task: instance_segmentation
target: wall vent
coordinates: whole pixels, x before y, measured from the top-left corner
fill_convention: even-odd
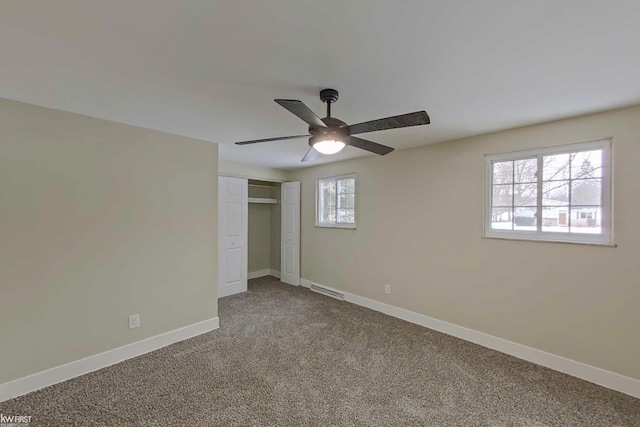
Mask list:
[[[321,286],[314,283],[310,286],[310,290],[339,300],[344,300],[344,294],[340,292]]]

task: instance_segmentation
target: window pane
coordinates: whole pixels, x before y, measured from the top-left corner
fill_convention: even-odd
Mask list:
[[[355,223],[355,213],[354,208],[355,198],[354,189],[355,180],[352,178],[337,179],[337,187],[338,191],[337,202],[337,212],[336,223]]]
[[[537,227],[535,215],[536,215],[536,206],[530,206],[528,207],[521,207],[515,208],[514,221],[514,230],[521,230],[536,231]]]
[[[351,178],[347,180],[347,191],[350,193],[355,193],[355,179]]]
[[[494,185],[493,188],[492,202],[492,206],[496,207],[499,206],[511,206],[513,202],[512,194],[513,188],[512,184],[508,184],[504,185]]]
[[[531,183],[529,184],[514,184],[513,193],[514,191],[514,206],[529,206],[537,204],[537,183]]]
[[[337,204],[338,202],[337,207],[339,209],[348,207],[347,206],[347,201],[346,203],[347,198],[347,194],[345,193],[341,193],[338,195]]]
[[[601,207],[571,207],[571,222],[570,233],[581,233],[598,234],[602,233],[601,224]]]
[[[324,182],[320,181],[318,183],[318,220],[319,222],[323,222],[326,215],[325,208],[326,199],[325,201],[326,192]]]
[[[572,205],[601,205],[601,181],[598,177],[597,179],[575,180],[571,182],[571,201]]]
[[[337,212],[337,223],[354,223],[355,221],[355,211],[352,209],[338,209]]]
[[[512,208],[492,208],[491,229],[506,230],[512,230]]]
[[[527,159],[517,160],[514,163],[514,182],[518,183],[533,182],[537,182],[537,161],[536,157],[531,159]]]
[[[353,223],[355,222],[354,217],[354,210],[352,209],[338,209],[337,212],[337,223]]]
[[[568,205],[569,201],[569,181],[568,180],[564,181],[559,181],[543,182],[543,189],[542,202],[543,206],[549,206]]]
[[[543,207],[542,212],[542,231],[549,232],[560,232],[564,233],[568,232],[569,216],[568,208],[559,206],[557,207]]]
[[[513,182],[513,161],[508,161],[504,162],[493,162],[492,174],[493,184],[502,184],[509,183]]]
[[[340,195],[346,194],[347,192],[347,180],[345,179],[340,179],[336,181],[337,183],[337,193]]]
[[[347,212],[347,220],[346,222],[353,224],[355,223],[355,210],[353,209],[348,209]]]
[[[593,151],[587,151],[575,153],[572,153],[571,168],[571,177],[575,179],[602,177],[602,150],[595,150]]]
[[[568,154],[563,154],[543,156],[543,181],[568,179],[569,175],[570,155]]]
[[[355,194],[351,193],[347,195],[346,204],[346,208],[350,209],[354,209],[355,207]]]
[[[335,192],[336,185],[335,181],[324,180],[319,183],[320,187],[319,196],[320,194],[319,213],[319,222],[335,222],[335,206],[336,190]]]

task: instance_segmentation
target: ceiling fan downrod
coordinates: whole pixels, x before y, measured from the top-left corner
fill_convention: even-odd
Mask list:
[[[322,102],[327,104],[327,118],[331,118],[331,104],[337,102],[339,95],[337,90],[333,89],[324,89],[320,91],[320,98]]]

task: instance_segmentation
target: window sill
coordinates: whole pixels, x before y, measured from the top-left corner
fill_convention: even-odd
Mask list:
[[[514,237],[490,236],[482,236],[483,239],[502,240],[529,242],[549,243],[560,244],[580,245],[589,246],[593,246],[615,248],[617,247],[617,244],[611,243],[586,242],[574,241],[557,240],[537,239],[530,239]]]
[[[356,230],[356,227],[354,223],[354,225],[350,225],[330,224],[316,224],[315,227],[318,228],[326,228],[341,229],[352,230]]]

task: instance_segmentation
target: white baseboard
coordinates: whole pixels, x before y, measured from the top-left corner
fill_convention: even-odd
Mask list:
[[[280,278],[280,272],[276,270],[268,269],[264,269],[256,271],[253,272],[249,272],[247,276],[248,280],[266,276],[273,276],[277,278]]]
[[[32,392],[45,387],[71,379],[79,376],[161,348],[172,344],[219,328],[219,318],[215,317],[201,322],[184,327],[158,335],[101,353],[11,381],[0,385],[0,402]]]
[[[300,280],[300,284],[301,286],[306,288],[310,288],[313,283],[313,282],[310,281],[306,279],[302,278]]]
[[[516,357],[612,389],[635,397],[640,398],[640,380],[629,377],[530,347],[484,333],[434,318],[350,293],[344,292],[346,301],[358,305],[425,327]],[[303,287],[310,287],[313,282],[302,278],[301,283]]]
[[[264,269],[260,270],[251,272],[248,272],[247,278],[250,280],[253,279],[270,275],[270,269]]]

